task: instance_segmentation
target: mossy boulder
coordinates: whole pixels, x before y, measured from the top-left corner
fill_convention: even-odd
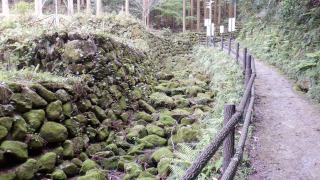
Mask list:
[[[167,177],[170,173],[170,161],[167,159],[161,159],[158,163],[157,167],[158,173],[158,175],[165,177]]]
[[[67,62],[72,63],[79,63],[83,61],[83,57],[93,56],[97,51],[97,47],[93,41],[85,40],[72,40],[65,44],[65,47],[63,56]]]
[[[30,89],[31,88],[26,87],[24,89],[23,87],[21,94],[31,100],[32,104],[32,106],[36,108],[40,108],[45,107],[48,103],[40,96],[35,92]]]
[[[15,171],[16,173],[16,178],[19,179],[29,180],[34,179],[36,173],[38,169],[37,168],[37,161],[34,159],[28,159],[27,161],[18,167],[17,167]]]
[[[68,140],[66,140],[65,142],[64,140],[63,147],[63,157],[67,158],[71,158],[70,159],[74,157],[74,145],[72,141]]]
[[[146,127],[147,131],[149,135],[153,134],[157,135],[161,137],[164,137],[165,134],[163,129],[158,126],[152,124],[148,124]]]
[[[157,112],[156,111],[152,106],[145,101],[143,100],[139,100],[139,106],[145,111],[150,114]]]
[[[11,104],[7,105],[4,105],[0,104],[0,110],[1,114],[0,112],[0,117],[10,116],[13,115],[15,109]]]
[[[29,134],[28,137],[29,141],[27,142],[29,150],[30,149],[39,149],[43,147],[44,147],[45,143],[44,139],[42,138],[37,134]]]
[[[195,97],[194,101],[196,104],[200,104],[205,105],[213,101],[211,98],[211,95],[206,93],[198,93],[196,99]]]
[[[178,121],[179,121],[183,118],[188,116],[192,114],[193,113],[191,113],[188,111],[184,109],[175,109],[172,111],[171,112],[172,117]]]
[[[152,144],[148,146],[145,145],[146,143],[142,141],[140,141],[140,144],[133,146],[128,150],[128,155],[137,155],[142,154],[145,152],[143,151],[145,147],[153,147],[153,146]]]
[[[87,136],[90,140],[91,141],[93,141],[95,138],[97,134],[97,130],[94,128],[90,126],[88,126],[85,128],[85,132]]]
[[[62,125],[58,123],[52,122],[45,122],[40,131],[40,135],[45,141],[50,143],[53,142],[61,142],[67,139],[68,135],[68,132],[66,128]]]
[[[0,179],[3,180],[15,180],[16,179],[16,175],[15,172],[9,172],[7,173],[1,173],[0,175]]]
[[[8,132],[7,128],[5,128],[5,127],[0,125],[0,141],[7,136]]]
[[[135,121],[142,120],[143,120],[147,122],[152,122],[153,121],[152,116],[144,112],[139,112],[135,115],[134,119]]]
[[[174,108],[176,105],[173,99],[165,94],[166,93],[157,92],[150,94],[150,101],[153,106],[158,107]]]
[[[100,121],[97,119],[96,115],[92,112],[87,112],[86,115],[90,125],[94,127],[96,127],[100,125]]]
[[[143,143],[144,141],[148,142],[157,147],[164,146],[167,144],[167,139],[162,138],[156,135],[152,134],[153,135],[149,135],[143,138],[138,141],[139,143],[139,141]]]
[[[85,173],[90,170],[93,169],[99,168],[99,166],[95,161],[88,159],[84,161],[80,170],[80,173]]]
[[[32,110],[28,112],[23,114],[23,117],[26,121],[28,125],[28,131],[31,132],[36,132],[40,127],[44,121],[45,119],[45,114],[44,110],[40,109],[38,110]]]
[[[79,172],[79,168],[73,163],[66,161],[65,161],[60,165],[57,167],[62,170],[67,176],[67,177],[71,177],[77,175]]]
[[[62,102],[59,100],[52,102],[47,106],[46,111],[46,117],[50,120],[57,120],[61,119],[60,117],[62,113]]]
[[[27,124],[23,118],[19,116],[16,116],[14,117],[15,121],[13,127],[11,131],[12,135],[12,138],[15,140],[19,140],[23,141],[25,139],[27,132]]]
[[[175,101],[177,105],[177,108],[183,108],[191,106],[190,105],[190,104],[189,100],[186,99],[180,96],[174,96],[173,98]]]
[[[65,104],[62,106],[62,114],[67,118],[71,118],[72,114],[73,114],[74,110],[73,106],[71,102],[69,102]]]
[[[120,159],[120,157],[119,156],[115,156],[110,158],[105,158],[102,160],[100,165],[105,169],[110,170],[114,170],[118,168],[118,163]]]
[[[71,118],[74,120],[79,124],[86,125],[88,123],[88,119],[82,114],[79,114]]]
[[[182,118],[180,124],[183,125],[190,125],[194,123],[195,122],[195,118],[189,117],[184,117],[186,118]]]
[[[205,91],[204,89],[198,86],[189,86],[186,90],[186,95],[187,93],[188,97],[196,97],[198,93],[201,93]]]
[[[83,164],[83,162],[78,158],[74,158],[70,161],[73,163],[79,168],[81,168]]]
[[[171,115],[164,114],[160,114],[159,119],[158,121],[162,124],[167,126],[171,126],[170,127],[175,125],[176,121]]]
[[[28,157],[28,152],[27,147],[29,147],[25,143],[17,141],[4,141],[1,143],[0,150],[2,150],[4,153],[4,155],[6,158],[9,157],[13,158],[19,161],[25,161]]]
[[[83,150],[84,146],[84,139],[81,137],[76,137],[72,139],[74,153],[75,155],[79,155]]]
[[[139,175],[142,171],[142,167],[136,163],[134,162],[128,162],[130,163],[125,163],[124,166],[124,170],[126,174],[124,178],[124,179],[130,179],[135,177],[139,176]],[[126,177],[128,178],[125,177],[128,176],[131,178]]]
[[[16,111],[21,112],[21,113],[26,112],[32,109],[32,101],[28,98],[27,98],[21,94],[20,93],[16,93],[12,95],[11,101],[12,101],[14,106],[15,106]]]
[[[39,84],[35,84],[31,86],[33,87],[31,88],[34,88],[39,95],[48,102],[51,102],[57,100],[57,98],[56,94],[46,89],[46,88]]]
[[[102,121],[107,118],[107,116],[104,110],[99,107],[99,106],[96,105],[92,107],[92,111],[100,121]]]
[[[117,85],[112,85],[109,89],[110,93],[118,100],[120,99],[122,95],[121,91],[119,91]]]
[[[37,163],[37,169],[41,172],[51,173],[54,170],[57,156],[56,154],[52,152],[49,152],[40,157]]]
[[[57,97],[62,103],[66,103],[70,101],[70,97],[69,93],[65,90],[64,89],[60,89],[55,92],[55,93]]]
[[[172,158],[174,157],[172,152],[166,147],[162,147],[164,148],[161,148],[154,152],[151,156],[152,160],[157,163],[160,162],[161,159],[164,158]]]
[[[182,127],[177,130],[177,134],[176,134],[172,136],[172,140],[175,144],[185,142],[194,142],[198,140],[198,136],[197,138],[198,133],[198,129],[193,126],[188,126],[190,127]]]
[[[52,174],[52,179],[55,180],[66,180],[67,178],[67,177],[63,170],[59,169],[56,169]]]
[[[95,169],[90,169],[92,170],[88,170],[85,175],[78,178],[78,180],[107,180],[108,176],[101,170]]]
[[[86,148],[86,151],[87,155],[92,156],[98,152],[101,151],[102,148],[100,144],[90,144],[89,147]]]
[[[69,137],[72,137],[70,138],[78,136],[81,134],[82,134],[83,130],[83,126],[82,126],[73,119],[66,119],[64,123],[66,128],[67,128],[68,133]]]
[[[15,120],[11,117],[1,117],[0,120],[0,126],[2,126],[6,128],[8,132],[11,130],[13,124],[13,120]]]

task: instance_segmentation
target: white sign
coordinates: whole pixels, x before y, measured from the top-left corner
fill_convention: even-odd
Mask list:
[[[220,26],[220,33],[224,33],[224,26]]]
[[[211,36],[214,35],[215,28],[214,24],[211,24],[211,35],[210,32],[210,26],[207,26],[206,29],[206,34],[207,36]]]
[[[204,24],[205,26],[209,26],[210,22],[210,19],[205,19]]]
[[[229,18],[228,27],[228,32],[232,32],[235,31],[235,18]]]

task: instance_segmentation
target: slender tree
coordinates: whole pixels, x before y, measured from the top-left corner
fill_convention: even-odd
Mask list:
[[[187,31],[186,30],[186,0],[183,0],[183,32]]]
[[[148,21],[150,13],[153,10],[158,6],[164,2],[166,1],[164,0],[133,0],[133,3],[140,9],[142,17],[142,21],[143,21],[146,27],[148,27]]]
[[[200,8],[201,4],[200,0],[197,0],[197,31],[200,32],[201,30],[201,25],[200,18],[201,20],[200,16],[201,16],[200,12]]]
[[[86,0],[87,4],[87,8],[86,11],[87,15],[91,15],[91,0]]]
[[[96,15],[101,15],[102,13],[102,0],[96,0]]]
[[[81,0],[77,0],[77,12],[80,13],[81,9]]]
[[[129,0],[126,0],[125,3],[125,12],[128,17],[129,14]]]
[[[68,15],[73,15],[74,13],[73,0],[69,0],[67,1],[68,5],[67,7],[68,11]]]
[[[194,28],[194,18],[193,20],[194,14],[194,0],[191,0],[190,12],[191,20],[190,27],[191,25],[190,29],[193,30]]]

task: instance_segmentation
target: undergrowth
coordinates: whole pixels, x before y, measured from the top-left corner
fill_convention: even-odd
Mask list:
[[[224,104],[228,103],[231,104],[236,104],[240,101],[243,90],[242,78],[243,79],[242,71],[239,66],[235,63],[234,59],[229,58],[227,54],[218,50],[218,49],[201,46],[194,48],[193,57],[195,61],[193,65],[198,68],[203,69],[211,78],[211,82],[210,86],[211,90],[216,92],[214,112],[200,120],[201,125],[200,142],[196,143],[185,143],[179,144],[179,150],[175,154],[175,158],[168,159],[172,173],[168,179],[177,179],[181,177],[186,170],[198,156],[201,151],[206,147],[221,129],[223,120],[223,112]],[[198,177],[198,179],[209,179],[218,178],[222,162],[221,152],[219,151],[211,160]]]

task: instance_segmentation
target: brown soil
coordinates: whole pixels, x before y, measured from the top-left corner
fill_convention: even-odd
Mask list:
[[[255,106],[255,110],[254,131],[253,136],[248,144],[251,164],[254,172],[247,178],[254,180],[313,180],[320,179],[320,110],[319,106],[311,102],[293,90],[293,86],[288,79],[275,70],[267,66],[260,62],[256,62],[257,72],[257,76],[255,84],[257,100]]]

